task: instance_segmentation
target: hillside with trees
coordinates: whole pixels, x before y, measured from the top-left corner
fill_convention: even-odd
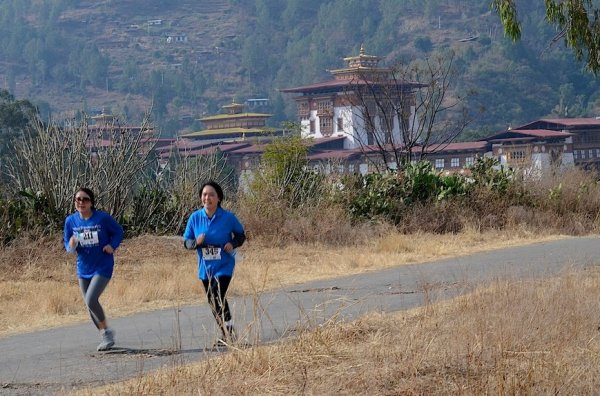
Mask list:
[[[343,67],[343,57],[357,54],[361,45],[371,54],[383,56],[387,65],[410,62],[444,52],[453,52],[455,70],[453,95],[466,97],[474,118],[460,139],[469,139],[546,116],[576,117],[600,115],[600,87],[597,81],[561,42],[554,40],[557,33],[544,19],[544,2],[521,2],[519,11],[523,39],[515,43],[504,35],[501,21],[489,2],[470,0],[251,0],[187,0],[176,2],[161,0],[84,1],[80,0],[5,0],[0,5],[0,87],[7,90],[18,99],[26,99],[36,104],[43,117],[76,118],[83,113],[92,114],[105,109],[135,122],[151,107],[154,120],[164,137],[199,128],[197,117],[218,112],[221,105],[250,98],[270,98],[270,106],[259,110],[274,114],[272,125],[295,118],[294,101],[277,90],[327,79],[327,69]]]

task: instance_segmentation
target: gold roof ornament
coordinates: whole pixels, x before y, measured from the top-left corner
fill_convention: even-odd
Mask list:
[[[369,75],[384,74],[389,72],[389,69],[379,67],[379,63],[383,58],[378,56],[365,54],[366,52],[363,44],[360,45],[359,55],[346,57],[342,59],[346,62],[346,67],[338,69],[330,70],[330,73],[337,79],[354,79],[359,75],[364,76]]]
[[[231,104],[225,105],[221,107],[226,111],[226,114],[241,114],[244,106],[243,104],[236,103],[236,101],[235,97],[234,97]]]

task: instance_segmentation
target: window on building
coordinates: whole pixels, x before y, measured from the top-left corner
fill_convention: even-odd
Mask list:
[[[333,104],[331,100],[321,100],[317,102],[317,110],[319,114],[327,113],[331,112],[333,108]]]
[[[442,158],[440,158],[435,160],[435,168],[436,168],[440,169],[445,167],[445,160]]]
[[[337,128],[338,132],[341,131],[343,131],[344,128],[343,123],[343,118],[339,117],[337,119]]]
[[[322,135],[331,135],[333,131],[333,119],[330,117],[319,117],[320,131]]]
[[[310,120],[310,130],[309,130],[311,134],[314,134],[316,131],[316,125],[315,120]]]
[[[473,165],[474,163],[474,158],[472,157],[467,157],[465,160],[465,165],[468,167]]]
[[[459,167],[459,158],[451,158],[451,167],[455,168]]]
[[[593,158],[594,156],[594,150],[590,149],[588,151],[588,158]]]
[[[339,164],[341,165],[338,165],[338,170],[337,170],[339,174],[344,174],[345,170],[345,166],[343,164]]]
[[[306,102],[299,102],[298,105],[298,114],[301,116],[307,116],[309,113],[309,103],[305,101]]]
[[[348,168],[349,173],[354,173],[355,171],[355,166],[354,164],[350,164],[349,163]]]
[[[599,157],[600,159],[600,149],[596,149],[596,157]]]
[[[518,163],[522,163],[528,160],[530,158],[525,150],[513,150],[508,152],[507,153],[507,158],[509,161]]]
[[[573,156],[576,161],[579,157],[579,151],[577,150],[573,150]]]

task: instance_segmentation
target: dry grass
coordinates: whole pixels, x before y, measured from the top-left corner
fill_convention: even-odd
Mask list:
[[[77,395],[135,395],[218,394],[226,390],[228,394],[296,394],[319,395],[348,394],[412,395],[445,394],[451,395],[512,394],[596,394],[600,384],[600,270],[596,269],[568,274],[556,278],[521,282],[498,282],[492,286],[452,300],[397,314],[373,314],[351,323],[333,322],[276,345],[233,351],[215,358],[190,365],[161,370],[117,384],[78,391]]]
[[[230,290],[232,295],[251,294],[269,287],[278,287],[313,280],[360,273],[408,263],[420,262],[497,248],[556,238],[517,230],[509,232],[493,232],[482,234],[475,231],[452,235],[405,235],[394,233],[357,243],[355,247],[334,248],[321,245],[293,245],[283,248],[274,247],[252,240],[240,250],[240,261]],[[0,336],[89,320],[79,290],[75,273],[75,257],[64,253],[60,237],[19,243],[0,251]],[[196,254],[183,249],[179,237],[144,236],[127,240],[117,252],[114,278],[101,299],[109,318],[147,310],[205,302],[201,284],[197,279]]]

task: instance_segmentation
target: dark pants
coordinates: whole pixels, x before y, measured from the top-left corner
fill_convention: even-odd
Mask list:
[[[92,320],[97,328],[99,328],[99,323],[105,321],[105,314],[99,302],[99,298],[102,293],[108,284],[110,279],[99,275],[95,275],[89,279],[79,278],[79,283],[82,294]]]
[[[225,332],[225,324],[223,323],[230,321],[232,318],[227,300],[226,299],[226,293],[232,277],[226,276],[221,276],[217,278],[210,278],[207,280],[202,280],[211,310],[220,328]]]

